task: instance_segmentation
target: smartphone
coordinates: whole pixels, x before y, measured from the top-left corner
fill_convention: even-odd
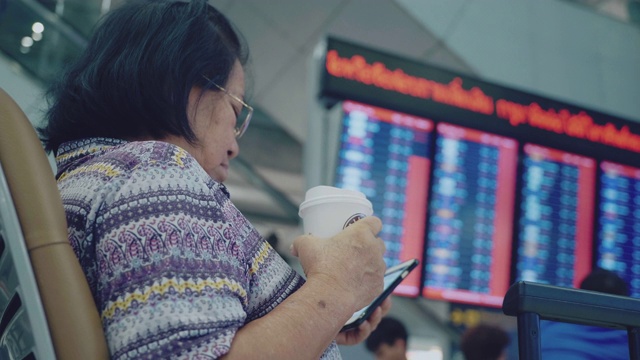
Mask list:
[[[341,331],[346,331],[357,327],[369,318],[369,317],[376,309],[393,291],[412,270],[418,265],[419,261],[416,259],[412,259],[391,267],[386,270],[384,278],[384,288],[382,293],[370,304],[366,307],[354,313],[350,319],[346,322]]]

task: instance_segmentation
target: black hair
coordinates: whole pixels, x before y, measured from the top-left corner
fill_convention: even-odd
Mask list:
[[[195,86],[218,91],[203,75],[216,84],[225,85],[236,60],[244,67],[248,60],[248,50],[241,36],[223,14],[203,0],[194,0],[189,2],[161,0],[141,0],[125,4],[109,12],[98,25],[87,47],[77,60],[48,91],[50,106],[46,115],[47,123],[38,130],[46,151],[56,151],[63,142],[90,137],[104,137],[131,139],[142,137],[161,138],[167,135],[180,136],[191,142],[197,141],[187,119],[187,107],[190,90]]]
[[[476,326],[468,329],[462,335],[460,343],[460,347],[464,355],[466,360],[491,360],[498,359],[504,350],[510,342],[509,335],[501,328],[497,326],[486,324],[480,324]]]
[[[367,337],[365,345],[368,350],[375,353],[381,344],[393,345],[397,339],[401,339],[407,342],[408,334],[406,329],[402,322],[392,317],[384,317],[373,332]]]
[[[601,292],[616,295],[629,296],[630,291],[627,283],[619,276],[615,272],[600,268],[595,268],[592,272],[583,279],[580,285],[581,289]]]

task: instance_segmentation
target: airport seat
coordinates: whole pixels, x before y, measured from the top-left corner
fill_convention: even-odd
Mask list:
[[[517,317],[519,360],[541,360],[540,319],[627,330],[629,342],[629,355],[631,360],[640,360],[640,299],[586,290],[561,287],[525,281],[519,281],[512,285],[505,296],[502,307],[504,314]]]
[[[67,239],[67,224],[61,200],[50,164],[33,127],[21,109],[5,91],[0,88],[0,359],[108,359],[109,355],[99,315],[80,265]]]

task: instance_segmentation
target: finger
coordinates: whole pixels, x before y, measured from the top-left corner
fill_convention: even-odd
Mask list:
[[[381,252],[381,254],[385,254],[386,250],[386,245],[384,241],[380,238],[378,238],[378,245],[379,249]]]
[[[375,330],[380,322],[382,318],[382,308],[378,307],[372,314],[369,318],[368,321],[370,324],[371,331]]]
[[[301,235],[303,236],[298,236],[293,242],[289,249],[292,256],[298,257],[299,253],[299,249],[303,247],[307,237],[306,235]]]
[[[364,339],[368,337],[373,330],[374,328],[371,323],[371,319],[369,319],[358,326],[357,331],[357,342],[359,342]]]
[[[374,216],[368,216],[356,222],[354,225],[362,226],[366,225],[371,231],[374,235],[376,235],[381,231],[382,227],[382,223],[380,219],[378,217]]]
[[[319,239],[319,238],[309,234],[305,234],[299,236],[293,241],[291,246],[290,246],[289,250],[292,256],[299,257],[300,253],[304,253],[307,250],[309,250],[309,246]]]
[[[335,339],[334,339],[338,345],[348,345],[347,342],[347,335],[344,333],[346,332],[339,332]]]
[[[293,243],[292,243],[289,249],[290,254],[295,257],[299,256],[298,255],[297,250]]]
[[[380,307],[382,311],[382,316],[385,316],[390,310],[392,306],[392,301],[391,297],[387,297],[381,304]]]
[[[354,345],[360,342],[364,339],[360,334],[359,328],[358,328],[347,331],[347,332],[343,334],[345,335],[344,340],[344,345]]]

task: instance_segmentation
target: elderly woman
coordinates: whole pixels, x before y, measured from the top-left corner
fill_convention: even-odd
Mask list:
[[[361,341],[371,332],[389,306],[388,302],[357,330],[340,334],[340,329],[353,312],[369,303],[382,288],[384,243],[376,236],[382,225],[376,217],[365,218],[334,237],[325,239],[302,236],[295,240],[291,251],[299,258],[306,275],[306,281],[287,265],[234,206],[223,183],[228,175],[230,160],[239,154],[238,140],[248,127],[252,110],[243,100],[247,52],[226,17],[202,0],[186,1],[146,1],[125,5],[109,13],[99,26],[84,53],[51,89],[47,124],[39,130],[46,149],[55,153],[58,170],[57,177],[68,221],[69,239],[85,272],[102,319],[112,359],[217,358],[268,359],[340,358],[336,343],[353,344]]]

